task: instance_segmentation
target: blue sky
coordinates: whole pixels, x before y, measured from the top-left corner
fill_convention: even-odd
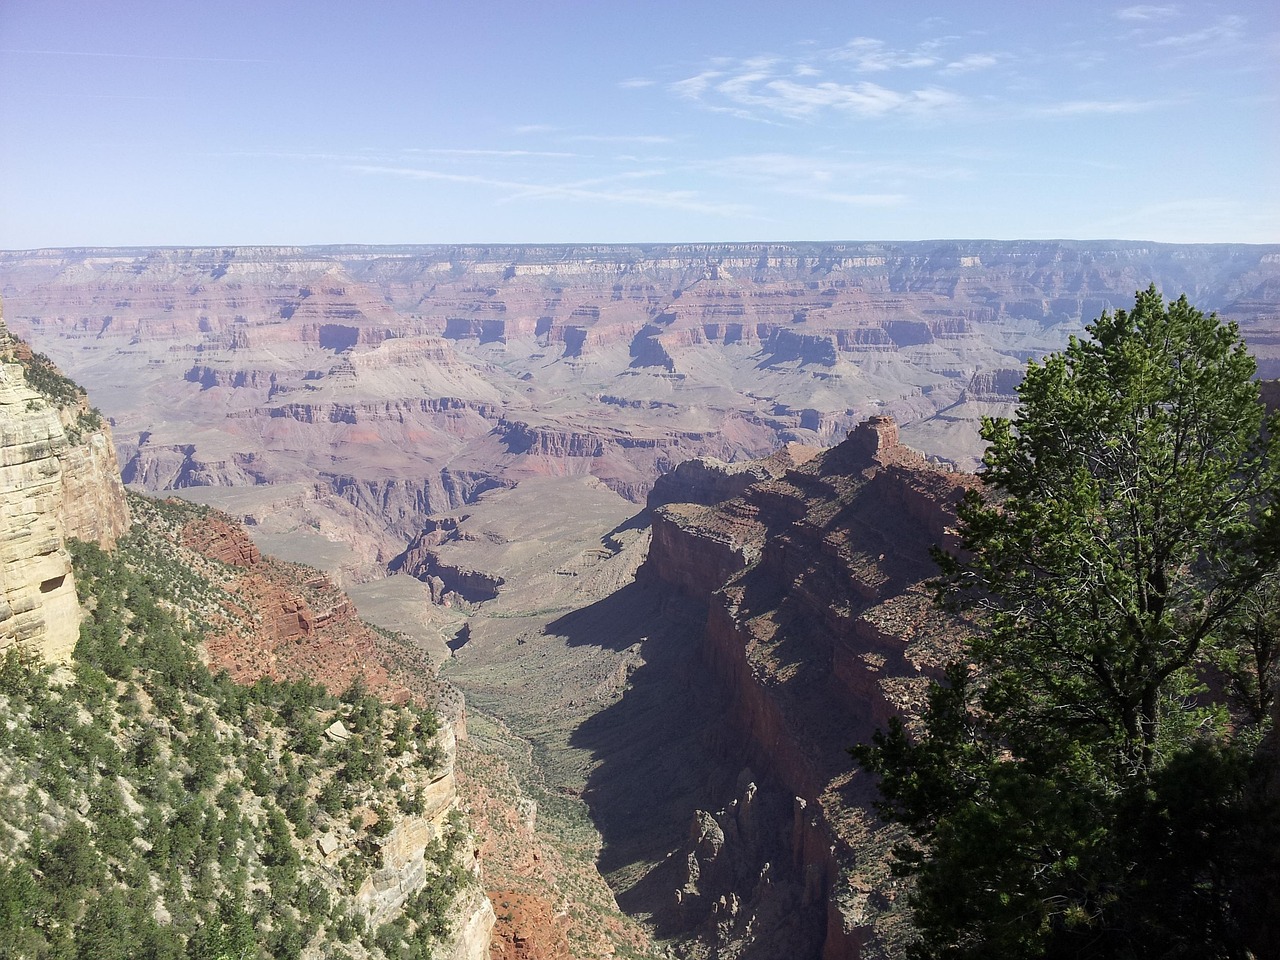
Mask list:
[[[1121,238],[1179,242],[1280,242],[1280,6],[1273,2],[1120,4],[1074,3],[649,2],[545,0],[195,3],[190,0],[0,0],[0,248],[83,245],[666,241],[980,238]]]

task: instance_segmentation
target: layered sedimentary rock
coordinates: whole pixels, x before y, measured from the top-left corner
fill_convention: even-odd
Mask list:
[[[953,654],[963,630],[932,607],[922,583],[935,573],[928,547],[956,548],[953,507],[975,477],[938,468],[900,443],[896,422],[877,416],[858,426],[843,443],[717,504],[670,503],[654,509],[652,546],[643,574],[706,605],[702,658],[715,683],[727,694],[730,740],[744,743],[761,784],[793,795],[791,855],[809,901],[826,902],[828,921],[821,954],[827,958],[856,957],[868,942],[892,942],[895,920],[887,911],[897,892],[885,865],[888,844],[868,810],[874,791],[850,762],[845,748],[868,737],[892,715],[919,705],[925,679]],[[736,815],[712,817],[691,854],[691,870],[704,875],[722,855],[707,847]]]
[[[108,548],[128,529],[129,517],[109,431],[79,389],[23,343],[12,338],[0,316],[0,651],[15,643],[50,660],[67,660],[78,637],[80,613],[65,539],[73,536]]]
[[[1060,346],[1101,311],[1131,304],[1134,290],[1152,283],[1239,322],[1266,375],[1280,368],[1280,247],[965,241],[961,242],[871,243],[50,250],[0,253],[0,286],[19,297],[11,322],[85,381],[114,422],[127,481],[155,490],[197,485],[301,484],[309,493],[245,511],[267,530],[319,529],[348,541],[365,576],[398,554],[428,516],[460,507],[485,491],[540,475],[593,475],[633,502],[643,502],[655,479],[680,461],[704,455],[731,461],[760,457],[787,441],[825,447],[869,414],[892,414],[915,447],[962,467],[976,464],[978,418],[1008,412],[1024,360]]]
[[[403,703],[413,696],[432,702],[439,692],[428,660],[408,647],[401,653],[406,660],[401,670],[390,669],[383,643],[360,618],[352,602],[327,576],[314,569],[263,556],[243,528],[227,517],[210,511],[186,522],[177,534],[196,559],[210,559],[226,567],[215,575],[228,596],[223,608],[208,617],[212,628],[205,642],[210,659],[239,682],[251,682],[260,677],[297,679],[304,677],[336,691],[347,689],[357,678],[386,701]]]
[[[20,365],[0,362],[0,592],[0,651],[17,643],[21,649],[37,652],[50,660],[67,660],[78,637],[80,614],[62,521],[63,497],[61,454],[67,445],[57,412],[26,384]]]
[[[62,456],[63,506],[62,515],[67,536],[95,543],[107,550],[129,530],[129,517],[119,465],[109,429],[103,424],[100,428],[79,437],[78,442],[69,443]]]
[[[425,775],[393,759],[389,761],[392,767],[398,767],[410,796],[420,787],[424,806],[422,814],[397,817],[391,830],[381,841],[381,866],[366,878],[357,892],[356,899],[365,909],[373,925],[380,925],[399,911],[407,899],[423,887],[429,879],[423,854],[430,844],[441,837],[446,819],[457,808],[458,798],[454,773],[457,745],[453,725],[445,724],[435,740],[441,759],[433,771]],[[492,930],[493,916],[491,907],[488,912],[488,927]],[[471,863],[472,869],[479,873],[479,863]]]

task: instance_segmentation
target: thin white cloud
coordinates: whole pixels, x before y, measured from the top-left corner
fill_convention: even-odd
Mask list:
[[[912,198],[901,189],[909,180],[931,177],[934,171],[923,171],[910,164],[860,161],[838,156],[816,156],[808,154],[768,153],[726,156],[703,162],[699,167],[701,172],[731,181],[735,192],[766,193],[824,203],[863,208],[889,208],[905,205]]]
[[[755,58],[732,65],[735,69],[712,69],[669,84],[668,90],[681,98],[698,103],[703,107],[753,119],[765,119],[769,114],[795,120],[811,119],[828,111],[861,118],[877,118],[892,114],[927,116],[958,108],[966,102],[961,94],[935,86],[901,90],[868,81],[842,83],[831,80],[817,80],[818,70],[802,69],[774,58]]]
[[[965,56],[946,64],[941,70],[944,75],[953,76],[987,69],[999,63],[1001,58],[995,54],[985,53],[978,53]]]
[[[949,91],[931,87],[912,91],[898,91],[873,83],[840,84],[830,81],[806,85],[790,80],[773,80],[764,85],[764,92],[758,93],[735,90],[735,99],[745,105],[762,106],[793,117],[808,117],[827,108],[863,118],[880,117],[893,112],[928,113],[962,104],[963,98]]]
[[[513,132],[521,135],[530,134],[543,134],[556,132],[559,128],[551,125],[543,124],[523,124],[513,128]]]
[[[1216,23],[1200,30],[1184,34],[1165,36],[1149,42],[1149,46],[1183,49],[1194,49],[1207,50],[1225,43],[1234,43],[1242,39],[1245,22],[1243,17],[1231,15],[1222,18]]]
[[[763,55],[739,59],[723,57],[711,58],[703,70],[665,85],[667,91],[704,109],[765,123],[807,120],[834,114],[863,120],[893,116],[934,117],[960,113],[970,102],[962,92],[942,85],[904,85],[890,81],[875,82],[859,74],[878,74],[877,80],[891,74],[934,67],[946,78],[985,69],[997,63],[1002,55],[982,52],[945,58],[942,51],[962,38],[946,35],[905,47],[896,47],[873,37],[856,37],[838,47],[810,49],[798,56]]]
[[[449,182],[494,188],[509,193],[500,200],[525,199],[567,199],[658,207],[726,217],[751,216],[751,209],[742,204],[702,200],[696,192],[687,190],[633,189],[602,190],[589,188],[581,184],[595,184],[618,178],[601,178],[576,184],[539,184],[493,178],[470,174],[454,174],[420,168],[357,164],[347,167],[350,171],[370,175],[392,176],[412,180]]]
[[[649,87],[654,85],[658,82],[652,79],[635,77],[626,79],[619,82],[618,86],[624,89],[636,89]]]
[[[700,99],[714,80],[724,75],[720,70],[708,70],[688,78],[673,82],[667,86],[669,90],[684,99],[696,100]]]
[[[575,153],[562,151],[540,151],[517,149],[448,148],[408,148],[402,152],[409,154],[466,157],[515,158],[573,158],[581,156]]]
[[[672,137],[661,135],[616,135],[580,134],[567,137],[568,140],[576,142],[588,142],[622,144],[626,143],[635,144],[648,144],[652,145],[669,144],[675,141]]]
[[[868,208],[884,208],[900,206],[906,203],[910,198],[904,194],[856,194],[808,189],[794,186],[780,188],[779,192],[831,203]]]
[[[1175,5],[1160,6],[1156,5],[1135,5],[1115,10],[1115,16],[1119,19],[1129,21],[1154,21],[1171,19],[1179,14],[1179,7]]]
[[[1046,116],[1075,116],[1141,113],[1168,106],[1170,101],[1116,99],[1118,100],[1081,100],[1067,101],[1048,105],[1035,109],[1035,113]]]
[[[939,45],[935,42],[928,42],[910,50],[895,49],[878,39],[867,37],[856,37],[837,50],[829,52],[828,56],[833,60],[850,62],[859,72],[879,72],[897,69],[908,69],[935,66],[940,59],[933,51]]]

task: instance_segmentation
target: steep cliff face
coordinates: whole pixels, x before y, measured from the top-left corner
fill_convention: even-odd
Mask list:
[[[80,612],[65,541],[68,536],[110,547],[128,528],[129,518],[110,432],[79,389],[27,345],[11,337],[0,316],[0,595],[0,650],[16,642],[50,660],[67,660],[78,636]]]
[[[80,615],[69,558],[64,545],[62,467],[58,456],[67,445],[56,410],[27,385],[19,364],[0,363],[0,590],[0,650],[17,644],[50,660],[67,660],[78,636]]]
[[[792,857],[808,898],[828,905],[822,957],[856,957],[869,942],[892,943],[898,920],[889,908],[897,893],[885,865],[888,843],[870,813],[871,787],[852,766],[845,748],[871,735],[890,715],[919,704],[925,679],[952,653],[961,633],[959,626],[933,609],[922,583],[935,572],[927,551],[933,544],[954,548],[954,504],[976,478],[939,469],[899,442],[897,424],[881,416],[862,423],[844,442],[717,505],[670,504],[654,509],[654,536],[644,574],[706,605],[701,658],[728,700],[729,740],[743,742],[761,785],[797,798],[790,812]],[[696,848],[705,848],[730,822],[723,815],[704,825]]]

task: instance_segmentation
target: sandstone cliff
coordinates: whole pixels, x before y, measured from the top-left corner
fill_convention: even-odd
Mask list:
[[[65,540],[72,536],[108,547],[128,529],[129,519],[110,432],[77,386],[66,379],[44,358],[10,336],[0,316],[0,651],[16,642],[50,660],[68,660],[79,633],[80,612]]]
[[[22,649],[38,652],[49,660],[68,660],[79,633],[80,614],[69,557],[64,546],[62,467],[58,456],[67,446],[57,412],[26,384],[19,365],[5,362],[0,365],[0,591],[0,649],[19,644]]]

